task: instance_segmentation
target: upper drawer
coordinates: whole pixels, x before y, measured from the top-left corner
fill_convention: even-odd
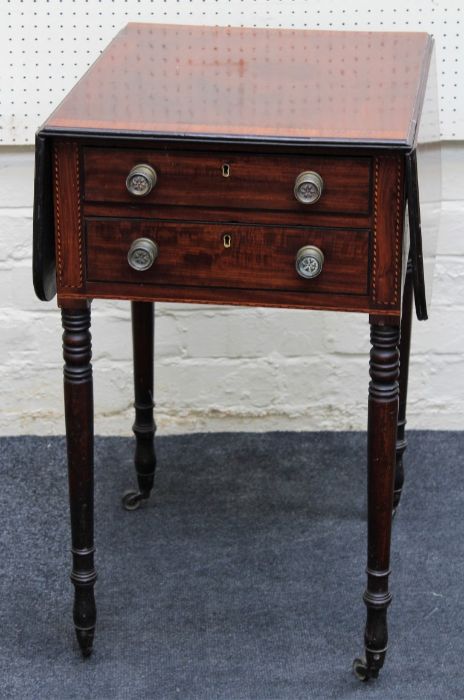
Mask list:
[[[86,147],[84,151],[84,196],[87,201],[208,207],[296,211],[306,214],[313,213],[369,215],[370,185],[370,161],[369,157],[307,156],[255,155],[236,153],[161,151]],[[308,205],[297,201],[294,191],[296,179],[303,172],[317,173],[323,180],[322,193],[318,201]],[[156,182],[151,191],[145,196],[131,194],[126,187],[126,179],[133,168],[141,164],[149,165],[156,172]]]

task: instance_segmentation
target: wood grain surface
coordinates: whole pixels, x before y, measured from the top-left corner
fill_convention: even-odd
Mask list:
[[[256,139],[308,139],[315,141],[385,143],[412,145],[421,107],[421,90],[428,68],[432,44],[428,34],[409,32],[355,32],[164,25],[130,23],[120,32],[44,125],[45,130],[58,130],[140,133],[177,136],[202,135],[218,138],[236,135]]]
[[[154,222],[145,220],[91,219],[86,221],[87,257],[87,276],[90,281],[139,283],[144,285],[199,286],[259,289],[278,289],[308,293],[323,292],[366,295],[368,286],[369,231],[301,228],[294,228],[175,222]],[[152,267],[142,272],[134,270],[128,264],[127,256],[131,243],[140,237],[149,238],[158,244],[159,254]],[[325,258],[321,275],[312,279],[303,279],[296,273],[295,262],[297,251],[305,245],[315,245],[321,249]],[[224,247],[224,236],[230,236],[230,247]]]
[[[84,196],[86,201],[131,203],[143,206],[149,204],[166,204],[184,206],[224,207],[242,209],[287,210],[309,215],[319,212],[330,213],[368,214],[369,210],[371,159],[367,157],[353,158],[311,155],[305,156],[259,155],[226,152],[222,153],[169,151],[163,150],[85,148],[83,153],[84,175]],[[294,186],[297,176],[304,171],[315,171],[322,177],[324,184],[321,198],[313,204],[303,204],[297,201],[294,194]],[[157,183],[148,195],[143,197],[134,196],[126,188],[126,178],[136,164],[148,164],[157,172]],[[223,175],[224,165],[228,176]]]
[[[140,148],[140,155],[161,154],[160,184],[167,172],[173,183],[159,188],[163,202],[134,197],[134,201],[107,201],[126,197],[125,180],[126,164],[131,165],[139,150],[80,146],[78,140],[57,139],[54,187],[56,193],[56,247],[59,303],[77,298],[110,297],[145,301],[170,300],[251,305],[358,310],[384,317],[400,317],[403,256],[404,205],[404,156],[373,149],[363,157],[320,153],[295,156],[264,152],[226,152],[231,174],[237,165],[242,176],[231,182],[235,196],[229,196],[222,172],[222,153],[160,149]],[[315,165],[325,174],[327,199],[332,206],[300,205],[286,190],[292,190],[293,173],[308,163]],[[127,253],[133,239],[154,236],[163,251],[152,270],[141,276],[127,265]],[[299,248],[310,243],[321,248],[327,258],[321,277],[306,282],[296,275],[293,262]],[[191,167],[184,186],[177,185],[184,177],[182,167],[176,172],[175,155]],[[366,198],[365,213],[342,212],[355,202],[357,206]],[[224,232],[232,235],[233,246],[226,252],[221,239]],[[89,152],[98,156],[91,165],[81,156]],[[83,199],[88,182],[94,183],[88,191],[97,201]],[[107,153],[114,168],[109,168],[103,155]],[[95,182],[101,182],[102,196],[98,194]],[[286,179],[283,185],[278,182],[283,173]],[[277,192],[266,199],[265,192]],[[178,192],[180,204],[175,199]]]

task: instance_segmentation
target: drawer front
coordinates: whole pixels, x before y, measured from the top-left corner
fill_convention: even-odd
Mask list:
[[[141,219],[87,218],[86,223],[87,277],[89,281],[125,283],[147,285],[217,287],[279,290],[358,295],[366,295],[368,291],[369,247],[369,231],[314,228],[216,224],[195,222],[153,221]],[[315,246],[322,251],[324,259],[322,271],[316,278],[304,279],[298,275],[295,265],[298,250],[307,245]],[[152,266],[143,271],[133,269],[128,263],[128,254],[132,244],[139,238],[149,239],[156,244],[157,256]]]
[[[368,215],[370,203],[370,179],[371,161],[369,157],[303,156],[273,156],[226,153],[177,152],[86,147],[84,151],[84,194],[86,201],[187,206],[295,211],[307,215],[313,212],[336,214]],[[301,173],[310,171],[319,175],[323,180],[322,193],[318,201],[308,205],[297,201],[294,191],[296,180]],[[147,164],[156,172],[156,183],[148,194],[141,196],[129,193],[125,180],[133,168],[140,164]]]

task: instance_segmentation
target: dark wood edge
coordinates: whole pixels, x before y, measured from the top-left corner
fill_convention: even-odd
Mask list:
[[[137,149],[190,150],[194,151],[206,149],[211,152],[220,151],[230,151],[236,153],[253,153],[261,155],[275,154],[304,156],[313,154],[330,156],[332,152],[340,156],[365,158],[377,155],[405,153],[411,151],[411,144],[404,142],[399,143],[389,142],[384,144],[377,142],[344,142],[338,141],[323,143],[306,139],[301,141],[287,141],[255,140],[244,138],[194,138],[179,136],[130,133],[105,133],[100,131],[88,132],[63,130],[63,132],[41,129],[36,134],[50,141],[63,140],[72,140],[77,142],[80,148],[91,147]]]
[[[419,189],[417,166],[417,156],[415,149],[406,155],[406,190],[408,205],[410,236],[410,254],[412,265],[413,284],[416,313],[418,320],[427,320],[428,316],[426,298],[422,243]]]
[[[300,148],[306,146],[310,148],[314,147],[337,148],[341,147],[362,149],[367,148],[393,149],[409,150],[413,145],[413,139],[386,140],[370,139],[357,140],[353,139],[330,139],[274,137],[253,135],[236,137],[228,134],[211,134],[203,133],[186,135],[185,132],[153,132],[122,130],[106,130],[87,128],[70,129],[66,127],[52,127],[44,125],[41,130],[43,134],[48,136],[72,138],[79,137],[87,138],[110,139],[126,138],[132,140],[171,142],[210,144],[228,144],[234,146],[246,144],[262,147],[284,146]]]
[[[36,295],[41,301],[49,301],[56,295],[55,242],[52,183],[52,162],[51,141],[39,131],[36,135],[35,146],[35,164],[34,187],[33,218],[33,284]]]

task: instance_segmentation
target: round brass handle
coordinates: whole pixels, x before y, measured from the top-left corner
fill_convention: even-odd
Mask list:
[[[322,252],[317,246],[307,245],[297,251],[295,266],[297,272],[300,277],[307,279],[315,278],[321,273],[324,262],[324,256]]]
[[[294,187],[294,193],[296,200],[303,204],[312,204],[318,201],[322,194],[324,184],[322,178],[318,173],[311,171],[304,171],[297,176]]]
[[[138,238],[131,245],[127,256],[129,265],[136,271],[143,271],[148,269],[152,266],[158,255],[158,247],[156,243],[150,239],[146,238]]]
[[[127,189],[132,195],[139,196],[147,196],[151,191],[155,185],[157,180],[157,175],[155,170],[150,165],[144,164],[138,164],[132,168],[126,179],[126,185]]]

